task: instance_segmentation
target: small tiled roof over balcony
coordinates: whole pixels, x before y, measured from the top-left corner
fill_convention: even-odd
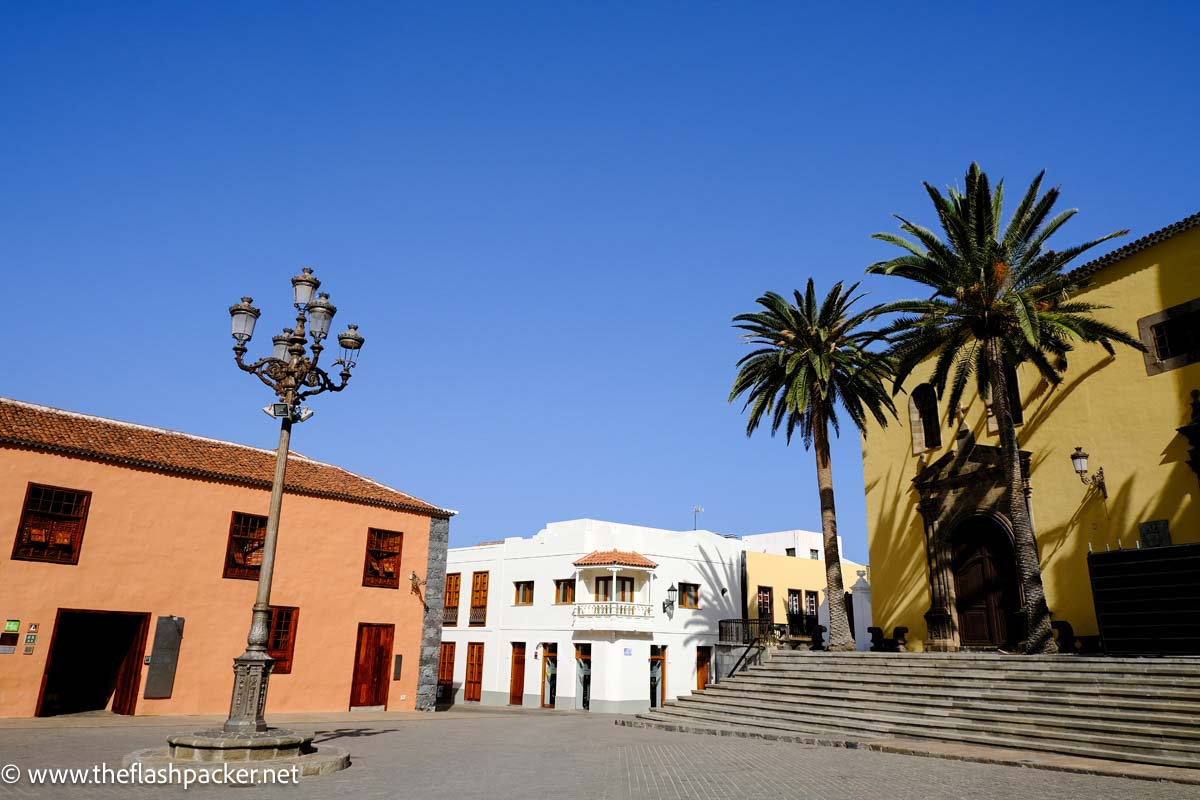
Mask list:
[[[609,567],[620,566],[645,569],[655,569],[657,564],[639,553],[630,551],[610,550],[595,551],[575,561],[573,566],[580,567]]]

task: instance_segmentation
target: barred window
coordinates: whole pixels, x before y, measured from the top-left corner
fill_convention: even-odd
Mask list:
[[[268,654],[275,660],[271,674],[287,674],[291,672],[299,612],[298,607],[270,606],[269,633],[267,648]]]
[[[368,531],[367,544],[362,586],[399,589],[400,567],[403,533],[370,528]]]
[[[12,559],[49,562],[74,565],[78,563],[83,535],[91,496],[90,492],[29,483],[12,555]]]
[[[265,541],[267,517],[234,511],[232,515],[223,574],[224,578],[251,580],[258,580],[262,560],[262,552]]]

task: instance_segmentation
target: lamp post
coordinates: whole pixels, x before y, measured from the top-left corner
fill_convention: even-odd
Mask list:
[[[364,339],[353,324],[337,337],[342,352],[332,365],[339,368],[337,383],[318,365],[335,311],[327,293],[316,294],[321,283],[307,266],[292,279],[294,307],[298,311],[294,328],[287,328],[273,338],[272,354],[248,365],[244,360],[260,312],[247,296],[230,308],[235,359],[239,368],[258,377],[279,399],[263,410],[280,421],[280,433],[255,603],[245,652],[234,660],[234,679],[229,716],[222,728],[226,734],[250,735],[268,730],[264,712],[273,659],[267,653],[270,596],[292,423],[306,421],[313,413],[301,404],[306,398],[328,391],[341,391],[348,383]]]

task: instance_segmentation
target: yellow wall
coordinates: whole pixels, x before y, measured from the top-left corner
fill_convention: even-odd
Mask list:
[[[1064,383],[1052,390],[1031,367],[1021,368],[1019,378],[1025,421],[1017,430],[1020,448],[1031,452],[1032,509],[1048,602],[1055,618],[1071,621],[1077,635],[1097,634],[1086,561],[1089,543],[1095,549],[1136,546],[1139,522],[1168,519],[1173,544],[1200,542],[1200,482],[1186,462],[1188,445],[1175,429],[1190,419],[1190,390],[1200,388],[1200,363],[1148,377],[1142,353],[1121,346],[1113,359],[1098,346],[1081,344],[1071,356]],[[908,627],[910,648],[919,649],[927,633],[923,616],[930,604],[924,533],[911,481],[918,468],[918,457],[913,455],[906,399],[897,403],[901,418],[883,431],[873,427],[862,440],[875,624],[889,630],[898,625]],[[1096,274],[1080,299],[1112,307],[1095,315],[1136,336],[1138,319],[1200,297],[1200,229],[1193,229],[1132,255]],[[1107,501],[1082,484],[1072,469],[1069,456],[1078,445],[1090,454],[1090,472],[1103,466],[1109,494]],[[987,433],[984,404],[973,394],[967,394],[967,422],[980,445],[999,445],[997,436]],[[947,423],[942,402],[943,447],[926,455],[930,463],[953,448],[956,428]],[[909,378],[908,390],[927,378],[932,367]]]
[[[773,601],[774,623],[787,624],[787,611],[788,589],[819,592],[818,603],[825,601],[826,577],[824,560],[755,552],[746,552],[746,584],[748,617],[752,619],[758,619],[757,594],[759,586],[770,586],[773,590]],[[867,567],[844,559],[842,565],[844,587],[848,591],[858,578],[856,571]]]

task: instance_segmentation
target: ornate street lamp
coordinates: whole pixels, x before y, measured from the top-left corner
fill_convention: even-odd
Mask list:
[[[675,602],[678,590],[673,583],[666,592],[667,597],[663,602],[662,606],[664,614],[669,614],[675,609]]]
[[[1089,460],[1089,454],[1083,451],[1082,447],[1075,447],[1074,453],[1070,456],[1074,470],[1080,478],[1083,484],[1097,488],[1105,499],[1108,498],[1103,467],[1099,468],[1094,476],[1088,476]]]
[[[338,368],[338,383],[318,365],[335,311],[326,292],[313,297],[321,283],[308,267],[292,279],[293,303],[298,313],[295,326],[273,337],[272,354],[249,365],[243,361],[260,312],[247,296],[230,308],[235,359],[240,369],[253,374],[271,388],[279,400],[263,410],[280,420],[281,427],[255,603],[245,652],[234,660],[234,681],[229,716],[222,728],[226,734],[249,735],[268,730],[264,715],[269,679],[273,661],[267,653],[270,594],[292,423],[308,420],[313,413],[301,404],[306,398],[328,391],[340,391],[346,387],[364,340],[354,324],[337,337],[342,355],[331,365]]]

